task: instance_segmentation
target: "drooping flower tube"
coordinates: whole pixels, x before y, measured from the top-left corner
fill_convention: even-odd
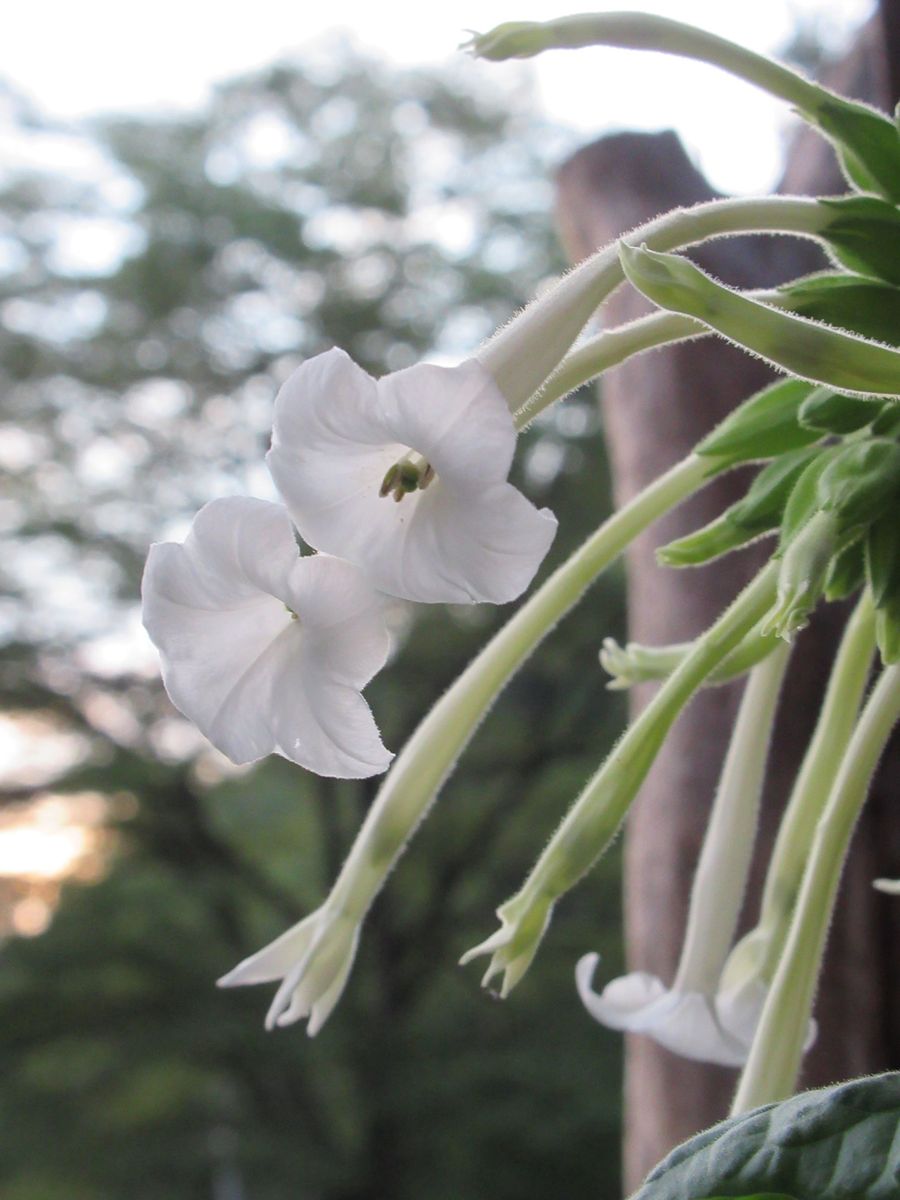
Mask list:
[[[576,981],[580,997],[591,1015],[609,1028],[647,1034],[672,1051],[688,1058],[734,1067],[746,1061],[765,998],[765,990],[722,993],[718,987],[741,906],[754,840],[761,792],[776,704],[788,659],[788,647],[780,646],[751,671],[723,768],[693,887],[685,941],[676,977],[671,987],[644,971],[633,972],[609,983],[599,995],[590,987],[599,956],[589,953],[577,963]]]
[[[382,743],[371,712],[359,691],[385,663],[389,647],[380,598],[354,565],[326,555],[300,557],[288,513],[282,506],[242,496],[213,500],[198,513],[183,544],[161,543],[151,546],[142,583],[143,622],[161,654],[164,684],[173,702],[233,763],[244,764],[275,752],[324,776],[361,779],[385,771],[392,757]]]
[[[609,847],[673,723],[692,696],[768,610],[774,597],[774,565],[768,564],[694,644],[690,652],[632,724],[583,789],[517,893],[496,910],[501,925],[495,933],[461,957],[461,965],[481,956],[490,956],[481,984],[487,987],[496,975],[502,976],[500,995],[506,997],[528,970],[548,926],[557,900],[571,889]]]
[[[548,509],[538,510],[508,480],[517,434],[506,400],[487,370],[473,359],[450,369],[423,363],[375,380],[337,348],[304,362],[288,379],[277,397],[272,447],[266,462],[304,540],[319,550],[340,555],[364,569],[376,587],[387,593],[420,602],[501,603],[513,600],[528,586],[556,534],[557,521]]]

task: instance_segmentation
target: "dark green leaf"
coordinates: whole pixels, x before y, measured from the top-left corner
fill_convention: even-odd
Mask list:
[[[883,664],[889,666],[897,664],[900,660],[900,596],[891,597],[885,606],[876,611],[876,640]]]
[[[650,1175],[631,1200],[699,1200],[707,1196],[744,1200],[763,1189],[779,1189],[774,1193],[804,1200],[896,1200],[900,1186],[900,1073],[891,1072],[796,1096],[725,1121],[676,1148]]]
[[[823,272],[786,285],[779,289],[793,312],[896,346],[900,337],[900,288],[881,281],[843,273]],[[882,224],[875,222],[873,237],[883,231]]]
[[[886,403],[872,425],[871,432],[873,436],[893,438],[900,437],[900,403]]]
[[[816,109],[815,120],[819,127],[838,147],[842,164],[850,182],[863,191],[875,191],[896,202],[900,201],[900,134],[891,120],[873,109],[835,96],[829,98]]]
[[[663,565],[673,567],[695,566],[713,560],[745,544],[757,536],[755,532],[740,528],[731,521],[727,513],[697,531],[671,542],[657,550],[657,559]]]
[[[798,415],[799,422],[820,435],[825,432],[843,434],[853,432],[870,424],[880,413],[883,402],[837,393],[823,387],[814,391],[801,406]]]
[[[865,561],[864,540],[858,536],[836,554],[831,562],[824,589],[825,598],[830,602],[841,600],[855,593],[865,581]]]
[[[844,529],[875,521],[900,498],[900,445],[888,439],[870,438],[844,447],[827,463],[819,478],[817,486],[817,506],[836,513]]]
[[[732,463],[769,458],[787,451],[805,446],[816,440],[819,435],[798,425],[798,410],[814,390],[813,385],[798,380],[788,379],[772,384],[749,398],[733,411],[705,438],[695,448],[697,453],[727,458]]]
[[[866,570],[869,584],[876,607],[876,638],[883,662],[888,666],[900,661],[900,524],[895,511],[888,511],[870,527],[866,539]]]
[[[870,526],[865,543],[866,570],[874,604],[878,608],[887,603],[891,595],[900,593],[900,524],[895,513],[888,512]]]
[[[836,215],[823,233],[839,263],[854,271],[900,286],[900,211],[893,205],[872,196],[852,196],[822,200],[823,205],[834,211]]]
[[[755,534],[763,533],[780,525],[785,504],[793,488],[806,469],[827,452],[817,447],[809,447],[781,455],[761,470],[754,480],[744,498],[729,509],[727,515],[731,522],[746,531]]]

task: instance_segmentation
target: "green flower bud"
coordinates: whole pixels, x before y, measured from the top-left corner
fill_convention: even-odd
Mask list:
[[[887,439],[872,438],[843,448],[826,466],[818,480],[817,497],[821,509],[836,514],[842,530],[871,523],[900,500],[900,445]]]
[[[790,374],[843,391],[888,397],[900,396],[900,351],[765,305],[720,285],[685,258],[621,244],[620,257],[624,272],[635,287],[659,306],[694,317],[729,339]]]
[[[823,594],[829,566],[838,544],[838,527],[836,517],[831,513],[820,511],[814,515],[793,539],[782,558],[778,576],[776,604],[763,624],[763,633],[773,634],[791,642],[793,634],[806,626],[808,616]]]

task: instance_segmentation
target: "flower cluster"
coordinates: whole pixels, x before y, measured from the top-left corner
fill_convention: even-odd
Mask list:
[[[735,1103],[738,1112],[791,1091],[814,1030],[813,995],[849,837],[900,708],[900,548],[896,515],[900,489],[900,350],[894,321],[900,277],[899,141],[889,120],[851,105],[740,49],[660,18],[601,13],[537,26],[506,26],[472,43],[477,54],[502,58],[595,40],[670,49],[716,62],[789,100],[844,153],[850,184],[868,194],[821,200],[786,197],[723,199],[663,215],[585,260],[458,367],[420,365],[374,380],[337,348],[303,363],[277,395],[268,467],[285,506],[243,498],[214,500],[198,514],[184,543],[153,546],[143,581],[145,624],[163,657],[163,676],[172,701],[230,758],[243,764],[273,751],[324,775],[358,779],[385,771],[391,759],[361,692],[389,655],[385,597],[425,603],[509,603],[529,586],[556,533],[555,517],[534,507],[508,480],[518,429],[580,383],[653,346],[716,334],[761,357],[787,376],[745,400],[688,455],[607,520],[532,595],[423,718],[376,795],[340,873],[320,908],[219,980],[222,986],[280,981],[266,1021],[269,1028],[306,1018],[313,1035],[332,1012],[350,975],[365,914],[492,702],[538,644],[635,537],[725,469],[761,464],[743,496],[708,525],[661,548],[662,566],[691,567],[715,560],[765,535],[778,536],[771,558],[717,619],[691,643],[656,648],[605,641],[601,659],[619,688],[650,678],[662,683],[573,803],[518,891],[498,908],[499,928],[462,958],[489,957],[484,984],[498,976],[505,997],[529,970],[559,902],[611,845],[674,723],[699,690],[749,673],[698,860],[678,970],[671,984],[638,970],[593,990],[597,955],[582,957],[575,979],[584,1006],[604,1026],[648,1035],[688,1058],[745,1067]],[[736,942],[776,708],[792,640],[820,604],[856,596],[816,724],[782,819],[754,929]],[[733,232],[792,232],[825,242],[839,268],[752,295],[727,288],[672,251]],[[661,310],[570,349],[596,308],[626,280]],[[877,652],[884,670],[866,695]],[[315,553],[301,556],[294,530]]]
[[[516,441],[515,426],[505,398],[486,369],[474,359],[452,369],[422,364],[376,381],[336,348],[302,364],[288,379],[277,396],[269,468],[287,507],[242,497],[213,500],[196,516],[184,544],[162,543],[150,548],[142,588],[145,627],[162,654],[164,683],[173,702],[234,763],[248,763],[274,751],[323,776],[361,778],[384,772],[391,760],[360,691],[385,663],[390,645],[384,621],[385,596],[425,602],[500,603],[515,599],[528,585],[553,540],[557,523],[548,510],[538,510],[507,480]],[[300,556],[291,521],[304,540],[319,554]]]

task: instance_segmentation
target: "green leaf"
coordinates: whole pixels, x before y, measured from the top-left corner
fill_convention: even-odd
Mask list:
[[[732,506],[727,512],[728,520],[742,529],[754,534],[761,534],[780,525],[786,503],[793,489],[808,467],[830,452],[817,447],[810,447],[781,455],[761,470],[754,480],[744,498]]]
[[[835,555],[831,562],[825,583],[824,594],[827,601],[832,602],[841,600],[855,593],[864,584],[866,576],[865,553],[865,543],[861,536],[858,536]]]
[[[894,403],[885,405],[872,425],[871,432],[873,436],[881,437],[896,438],[900,437],[900,403]]]
[[[711,561],[744,545],[758,536],[757,532],[744,530],[732,522],[727,512],[714,521],[684,537],[673,541],[657,550],[657,560],[662,565],[672,567],[696,566]],[[773,521],[772,528],[778,523]]]
[[[873,602],[876,608],[884,605],[892,593],[900,593],[900,527],[894,513],[887,513],[871,525],[867,533],[865,554],[867,575],[871,590]]]
[[[895,1200],[900,1193],[900,1073],[893,1072],[798,1095],[781,1103],[766,1106],[725,1121],[678,1147],[653,1170],[631,1200],[697,1200],[718,1196],[725,1200],[745,1200],[754,1195],[787,1196],[801,1200]]]
[[[836,513],[844,530],[876,520],[900,498],[900,445],[893,441],[881,438],[869,438],[864,441],[845,446],[829,461],[819,477],[817,488],[818,508]]]
[[[854,271],[900,286],[900,211],[893,205],[872,196],[852,196],[820,200],[821,204],[836,214],[823,233],[839,263]]]
[[[840,434],[850,433],[869,425],[880,413],[882,406],[880,402],[833,392],[829,389],[816,388],[799,409],[798,418],[801,425],[816,431],[819,436],[825,432]]]
[[[836,96],[829,96],[816,110],[813,118],[823,132],[838,146],[841,162],[849,181],[862,191],[876,191],[896,202],[900,202],[900,136],[896,127],[890,119],[871,108]]]
[[[792,312],[827,323],[891,345],[900,345],[900,288],[881,281],[844,273],[823,272],[794,281],[778,289]],[[877,241],[882,227],[876,222],[871,225],[871,236],[873,243]],[[900,238],[900,228],[892,233]]]
[[[876,639],[884,664],[891,665],[900,661],[900,529],[895,512],[888,511],[868,529],[865,545],[866,572],[876,611]]]
[[[727,458],[731,464],[758,459],[765,459],[809,444],[817,439],[819,434],[801,427],[798,421],[798,411],[814,390],[813,385],[790,379],[777,382],[754,394],[733,411],[694,448],[697,453]]]
[[[704,1198],[704,1200],[799,1200],[799,1197],[790,1196],[785,1193],[768,1193],[756,1193],[735,1198],[721,1196]]]

